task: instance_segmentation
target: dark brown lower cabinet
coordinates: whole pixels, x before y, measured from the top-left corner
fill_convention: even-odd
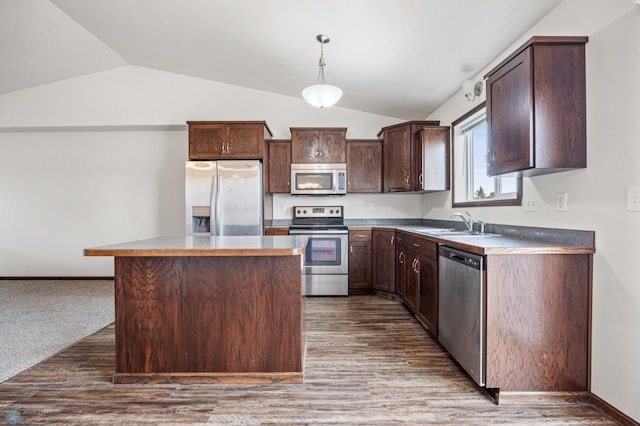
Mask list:
[[[396,252],[395,267],[395,280],[396,294],[402,301],[405,296],[405,278],[406,270],[405,265],[407,261],[407,248],[401,243],[404,239],[401,233],[397,232],[396,239],[396,247],[395,254]]]
[[[407,260],[404,264],[405,269],[404,294],[404,302],[415,315],[418,309],[419,299],[418,299],[420,279],[420,267],[417,252],[413,251],[408,251]]]
[[[219,383],[223,381],[240,380],[244,383],[274,379],[302,382],[304,339],[303,297],[300,282],[300,256],[184,256],[134,257],[116,256],[115,261],[115,343],[116,357],[114,383],[161,382]]]
[[[395,230],[389,230],[374,229],[372,233],[373,261],[373,289],[379,291],[393,294],[396,288],[395,283]]]
[[[429,240],[413,235],[397,231],[396,266],[396,292],[401,298],[405,304],[416,316],[419,320],[429,331],[433,336],[437,336],[437,308],[438,304],[437,293],[438,282],[437,269],[437,244]],[[401,294],[397,289],[402,289]]]
[[[438,330],[438,268],[437,257],[433,256],[419,254],[418,259],[420,267],[419,290],[419,300],[417,317],[433,336],[437,336]],[[433,252],[437,253],[437,245],[433,242],[431,247]]]
[[[486,260],[487,276],[486,293],[486,388],[500,388],[501,399],[507,391],[521,392],[526,391],[589,391],[590,308],[591,286],[591,254],[514,254],[510,255],[487,255]]]
[[[370,292],[372,285],[372,234],[371,230],[349,230],[349,245],[348,280],[349,294],[362,294]]]

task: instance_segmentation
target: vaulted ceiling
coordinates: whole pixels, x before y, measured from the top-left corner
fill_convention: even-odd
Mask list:
[[[344,93],[340,106],[403,119],[423,119],[459,89],[463,81],[474,76],[558,4],[561,0],[516,1],[510,0],[200,0],[0,0],[0,94],[127,65],[146,67],[299,98],[302,88],[316,82],[320,45],[315,38],[317,34],[327,34],[332,40],[325,48],[327,82],[341,87]]]

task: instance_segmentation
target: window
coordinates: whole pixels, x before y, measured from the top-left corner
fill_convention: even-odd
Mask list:
[[[521,205],[522,181],[521,177],[512,175],[488,177],[486,157],[488,150],[488,138],[486,116],[486,104],[482,103],[452,123],[453,129],[453,176],[452,207],[460,207],[497,205]]]

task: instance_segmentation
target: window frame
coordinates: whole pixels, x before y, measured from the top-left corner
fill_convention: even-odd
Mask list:
[[[453,208],[463,207],[498,206],[518,206],[522,205],[522,175],[510,176],[516,178],[516,197],[507,199],[503,198],[489,199],[484,199],[476,201],[456,201],[456,178],[465,179],[463,175],[458,175],[456,168],[456,127],[467,120],[473,115],[486,108],[486,100],[476,106],[466,113],[451,123],[451,144],[452,182],[451,189],[452,193],[451,204]]]

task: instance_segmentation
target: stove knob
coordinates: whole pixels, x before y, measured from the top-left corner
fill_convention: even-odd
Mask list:
[[[307,212],[306,208],[304,211],[303,209],[303,213],[306,214]]]
[[[334,212],[332,208],[330,211],[330,214],[334,214],[332,213]]]

